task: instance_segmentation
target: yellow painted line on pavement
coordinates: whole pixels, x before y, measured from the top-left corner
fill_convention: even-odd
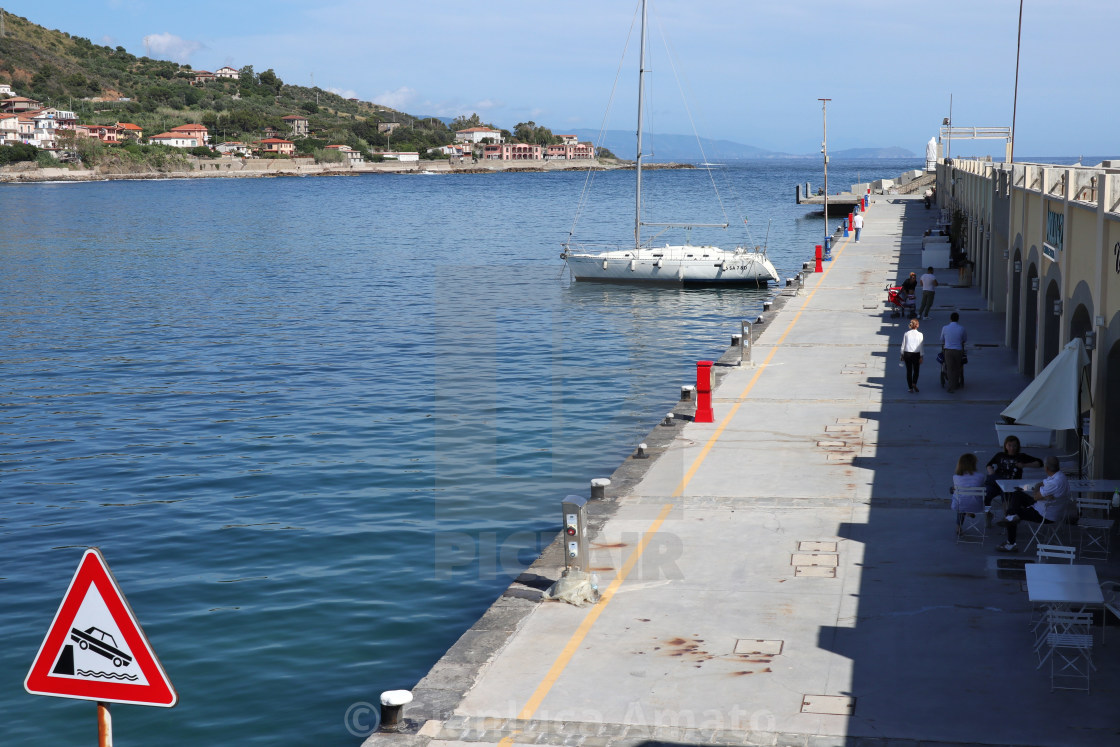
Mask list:
[[[673,507],[673,504],[666,504],[627,559],[619,573],[609,586],[598,603],[594,605],[561,652],[518,716],[519,719],[530,719],[572,658],[592,627],[635,566],[652,538],[658,531]]]
[[[805,299],[802,305],[779,338],[737,399],[735,403],[710,437],[672,494],[673,499],[681,496],[712,449],[741,406],[776,353],[778,349],[792,330],[804,311],[843,252],[850,242],[850,238],[843,242],[828,267],[820,275],[814,288]]]
[[[664,505],[658,516],[646,531],[618,574],[575,631],[519,714],[518,719],[531,719],[613,597],[638,562],[649,543],[661,527],[674,505],[670,503]],[[821,273],[816,284],[743,391],[696,458],[672,496],[676,498],[682,494],[712,448],[758,380],[760,376],[792,329],[849,243],[849,238],[838,249],[828,268]],[[498,744],[502,747],[509,747],[521,731],[502,739]]]

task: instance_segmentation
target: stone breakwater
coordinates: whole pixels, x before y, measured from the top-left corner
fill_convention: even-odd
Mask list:
[[[84,169],[62,167],[43,168],[30,164],[16,164],[0,168],[0,183],[166,179],[217,178],[250,178],[292,176],[351,176],[365,174],[467,174],[514,172],[582,171],[588,169],[607,170],[633,168],[632,162],[607,160],[583,161],[546,161],[542,160],[457,162],[439,161],[365,163],[360,165],[300,163],[285,159],[223,159],[193,159],[188,169],[162,171],[149,167],[142,170]],[[693,168],[686,164],[652,164],[643,168]]]

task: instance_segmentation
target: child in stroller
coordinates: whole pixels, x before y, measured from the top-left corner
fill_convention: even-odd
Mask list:
[[[916,311],[916,299],[914,294],[909,292],[901,286],[892,286],[888,285],[885,289],[887,293],[887,308],[890,310],[892,319],[900,317],[904,320],[917,316]]]

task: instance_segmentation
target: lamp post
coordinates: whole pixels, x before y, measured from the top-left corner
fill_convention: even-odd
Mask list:
[[[822,143],[822,150],[824,173],[824,212],[825,242],[828,246],[830,237],[829,226],[828,203],[829,188],[828,185],[828,165],[827,142],[827,103],[832,99],[826,98],[818,98],[822,103],[823,136]]]
[[[1013,101],[1013,113],[1011,133],[1011,143],[1008,158],[1009,162],[1013,163],[1014,148],[1015,142],[1015,133],[1017,109],[1017,94],[1019,74],[1019,68],[1021,44],[1021,33],[1023,6],[1023,1],[1020,0],[1017,43],[1015,78]]]

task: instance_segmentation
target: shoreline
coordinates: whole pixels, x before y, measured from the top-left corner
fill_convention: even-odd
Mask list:
[[[476,163],[468,165],[455,165],[445,161],[424,161],[407,163],[387,162],[340,167],[333,164],[294,164],[286,160],[257,160],[214,159],[206,161],[194,160],[189,170],[160,171],[101,171],[96,169],[44,168],[15,164],[0,168],[0,184],[82,182],[95,182],[129,180],[148,180],[236,178],[303,177],[309,176],[328,177],[388,174],[407,175],[444,175],[506,173],[543,173],[552,172],[628,170],[635,168],[633,162],[596,160],[588,162],[533,161]],[[690,163],[643,164],[644,169],[693,169]]]

